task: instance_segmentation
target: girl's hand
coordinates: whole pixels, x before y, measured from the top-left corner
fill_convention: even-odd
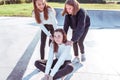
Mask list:
[[[41,80],[49,80],[49,75],[46,74]]]
[[[52,36],[48,37],[53,41],[53,37]]]
[[[64,44],[69,45],[73,46],[71,45],[73,45],[73,41],[68,41]]]
[[[48,80],[53,80],[53,77],[51,76],[50,75]]]

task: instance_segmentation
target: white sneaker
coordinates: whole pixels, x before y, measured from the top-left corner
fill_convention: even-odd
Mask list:
[[[48,80],[44,77],[42,78],[40,79],[42,80]]]
[[[58,80],[62,80],[60,77],[59,79],[55,79]]]
[[[80,61],[81,60],[77,57],[75,57],[72,62],[75,63],[79,63]]]
[[[81,54],[81,60],[83,63],[86,59],[85,54]]]

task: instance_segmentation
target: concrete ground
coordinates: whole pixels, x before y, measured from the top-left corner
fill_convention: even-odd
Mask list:
[[[27,17],[29,18],[23,17],[0,17],[0,63],[0,80],[40,80],[44,75],[44,73],[38,71],[34,66],[34,64],[35,60],[39,59],[39,48],[40,40],[39,42],[40,36],[40,31],[39,26],[35,25],[34,19]],[[84,44],[85,44],[86,56],[86,62],[82,62],[83,66],[76,72],[74,74],[70,80],[120,80],[120,63],[119,65],[120,57],[119,59],[120,53],[120,36],[119,38],[120,33],[120,29],[113,28],[111,29],[102,29],[90,28],[90,29],[86,37]],[[47,43],[46,50],[46,58],[47,60],[48,45]],[[70,39],[71,31],[69,31],[68,39]]]

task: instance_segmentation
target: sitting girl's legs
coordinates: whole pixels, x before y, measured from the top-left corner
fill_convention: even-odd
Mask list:
[[[38,60],[34,62],[36,63],[33,65],[37,66],[35,67],[38,68],[40,71],[45,72],[45,68],[46,66],[47,60],[42,61],[44,60]],[[57,61],[57,60],[56,58],[53,62],[52,67],[54,66]]]
[[[61,78],[65,76],[73,71],[73,67],[71,63],[72,62],[68,62],[64,61],[66,62],[61,66],[59,70],[55,75],[53,78],[53,80],[55,80]],[[35,60],[35,65],[40,71],[45,72],[46,62],[48,61],[43,61],[45,62],[38,60],[36,62]],[[55,64],[56,64],[57,60],[56,58],[53,62],[52,67],[52,69]]]
[[[34,62],[36,63],[33,65],[37,66],[35,67],[38,68],[40,71],[45,72],[46,61],[44,64],[42,61],[38,60]]]
[[[62,68],[55,74],[55,77],[54,75],[53,80],[55,80],[61,78],[65,76],[73,71],[73,66],[71,64],[67,64],[63,66],[66,66]]]

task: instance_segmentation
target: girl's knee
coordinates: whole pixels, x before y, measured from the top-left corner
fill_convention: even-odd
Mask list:
[[[36,60],[34,64],[37,68],[40,62],[38,59],[37,62]]]
[[[71,73],[73,70],[73,64],[71,62],[69,65],[68,63],[68,68]]]

